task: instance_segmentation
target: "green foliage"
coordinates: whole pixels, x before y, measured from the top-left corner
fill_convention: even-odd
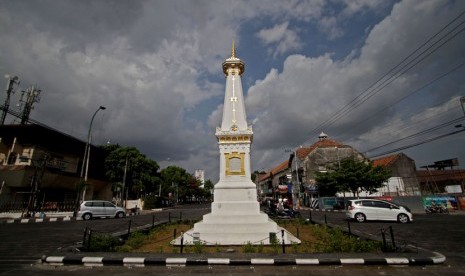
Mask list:
[[[380,166],[374,167],[372,162],[366,162],[362,160],[357,160],[353,158],[347,158],[340,161],[339,164],[335,165],[329,167],[327,173],[317,172],[316,175],[316,179],[320,196],[334,196],[335,193],[349,191],[356,195],[361,191],[365,191],[371,193],[376,192],[378,188],[382,187],[389,178],[391,174],[391,172],[385,168]]]
[[[273,249],[273,251],[275,254],[279,253],[280,246],[279,241],[277,238],[273,238],[275,239],[271,239],[271,245]]]
[[[126,240],[125,246],[127,246],[133,249],[136,249],[140,247],[143,243],[146,237],[147,236],[142,233],[137,231],[130,234],[127,241]]]
[[[108,180],[113,183],[116,183],[115,186],[121,186],[125,175],[125,186],[129,193],[130,197],[139,197],[141,193],[150,193],[155,191],[160,182],[158,172],[159,167],[157,163],[143,155],[136,147],[124,147],[117,145],[110,145],[102,147],[106,151],[105,166],[105,174]]]
[[[102,234],[95,234],[91,236],[89,247],[87,248],[89,251],[98,252],[108,252],[115,251],[115,248],[120,244],[120,240],[116,237],[110,236],[112,235]]]
[[[190,201],[193,197],[200,198],[205,197],[206,191],[200,188],[200,181],[191,174],[184,169],[180,167],[174,166],[168,166],[168,167],[160,171],[161,186],[162,194],[160,195],[167,197],[171,193],[172,198],[173,200],[177,198],[178,200],[186,202]]]
[[[291,246],[292,244],[293,253],[299,253],[299,245],[297,243],[293,242],[292,242]]]
[[[118,247],[115,249],[119,252],[130,252],[142,246],[146,238],[146,235],[141,232],[137,231],[130,234],[124,245]]]
[[[209,179],[204,182],[203,195],[204,198],[208,200],[211,200],[213,188],[214,188],[214,185],[211,180],[210,181]]]
[[[205,199],[210,199],[213,185],[209,179],[204,184],[204,189],[200,188],[200,181],[181,167],[173,166],[169,166],[159,172],[159,165],[154,161],[148,158],[135,147],[125,147],[118,145],[108,145],[101,147],[106,151],[105,166],[105,173],[107,180],[113,183],[113,190],[118,192],[120,197],[122,193],[123,183],[125,188],[128,193],[129,198],[139,198],[144,195],[152,195],[145,202],[146,208],[153,208],[160,205],[160,204],[154,195],[159,195],[166,200],[170,193],[172,203],[176,199],[186,202],[190,201],[193,197]]]
[[[198,242],[194,243],[193,247],[194,253],[198,253],[199,254],[203,252],[204,248],[205,245],[201,242]]]
[[[157,195],[151,194],[153,195],[146,196],[144,199],[144,209],[149,210],[149,209],[153,209],[163,207],[163,203],[162,205],[163,200],[167,200],[167,198],[158,197],[158,195]]]
[[[244,245],[242,247],[243,252],[246,253],[255,253],[256,251],[255,246],[251,244],[250,240],[249,242],[248,242]]]
[[[361,240],[351,236],[349,236],[344,233],[338,228],[329,228],[325,226],[323,227],[315,227],[315,234],[321,242],[315,245],[316,250],[323,252],[327,252],[331,253],[338,252],[373,252],[381,250],[381,243],[376,241],[366,240]]]

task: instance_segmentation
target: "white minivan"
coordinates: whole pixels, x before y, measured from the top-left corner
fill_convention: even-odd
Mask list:
[[[378,220],[397,221],[403,223],[405,223],[413,221],[413,216],[411,212],[408,207],[403,206],[399,205],[389,202],[381,200],[371,199],[355,199],[348,201],[346,212],[346,217],[349,219],[354,219],[358,222],[363,222],[367,220]]]
[[[95,217],[110,217],[121,218],[125,217],[126,213],[124,209],[120,207],[116,206],[112,203],[108,201],[98,200],[93,200],[89,201],[83,201],[79,207],[77,216],[83,218],[81,219],[87,220],[91,219]]]

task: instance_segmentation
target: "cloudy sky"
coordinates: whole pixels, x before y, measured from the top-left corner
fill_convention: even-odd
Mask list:
[[[18,75],[21,82],[10,104],[15,109],[22,91],[34,84],[42,90],[41,99],[31,113],[31,118],[85,141],[92,114],[102,105],[108,109],[97,113],[92,130],[94,144],[116,143],[135,147],[162,166],[179,165],[193,173],[195,169],[204,169],[208,180],[218,181],[219,154],[214,131],[220,125],[225,82],[220,63],[230,56],[232,38],[236,44],[236,55],[247,64],[242,82],[249,125],[253,125],[252,170],[266,170],[275,166],[289,156],[286,150],[314,143],[322,130],[331,138],[352,146],[372,158],[399,149],[415,160],[418,167],[443,159],[458,158],[463,169],[465,162],[465,132],[449,135],[458,129],[453,126],[465,122],[460,97],[465,96],[465,1],[427,0],[404,1],[366,0],[259,1],[201,0],[143,1],[83,1],[61,0],[14,1],[0,0],[0,74]],[[6,123],[13,123],[16,119],[9,116]],[[2,92],[0,99],[3,104],[6,94]]]

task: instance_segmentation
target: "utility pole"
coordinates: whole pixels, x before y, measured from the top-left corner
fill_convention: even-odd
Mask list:
[[[127,173],[128,161],[128,156],[127,154],[126,158],[124,170],[123,179],[123,183],[122,200],[122,207],[126,208],[127,193],[125,196],[125,186]]]
[[[3,111],[2,116],[0,121],[0,125],[4,125],[5,119],[9,109],[10,99],[11,94],[14,94],[15,91],[13,89],[14,84],[20,85],[19,84],[19,78],[16,76],[15,75],[12,79],[11,76],[7,74],[7,75],[4,76],[9,80],[7,81],[6,94],[7,94],[3,108]]]
[[[32,176],[31,183],[31,191],[28,204],[26,215],[27,217],[32,216],[34,216],[37,209],[37,195],[40,191],[41,181],[42,181],[46,166],[49,159],[49,155],[45,154],[39,161],[40,162],[35,164],[34,160],[33,159],[34,169],[34,175]]]
[[[40,101],[40,98],[41,90],[36,88],[32,86],[25,91],[22,91],[20,102],[21,105],[24,104],[24,107],[22,112],[21,121],[21,125],[23,125],[27,123],[28,122],[30,113],[33,108],[33,104]]]
[[[298,162],[297,150],[295,150],[294,153],[295,162],[296,172],[296,185],[297,193],[294,192],[296,202],[293,202],[294,209],[296,209],[300,208],[300,191],[301,187],[300,186],[299,176],[298,169],[299,171]]]

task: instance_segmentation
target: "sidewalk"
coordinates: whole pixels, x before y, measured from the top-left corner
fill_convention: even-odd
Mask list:
[[[76,218],[73,217],[73,212],[45,212],[41,217],[41,213],[36,213],[34,217],[24,218],[26,217],[21,217],[22,213],[20,212],[5,212],[0,214],[0,224],[5,223],[24,223],[49,222],[64,221],[79,220],[83,220],[80,217]],[[164,209],[154,209],[150,210],[141,210],[137,213],[126,212],[126,216],[143,215],[161,211]]]

